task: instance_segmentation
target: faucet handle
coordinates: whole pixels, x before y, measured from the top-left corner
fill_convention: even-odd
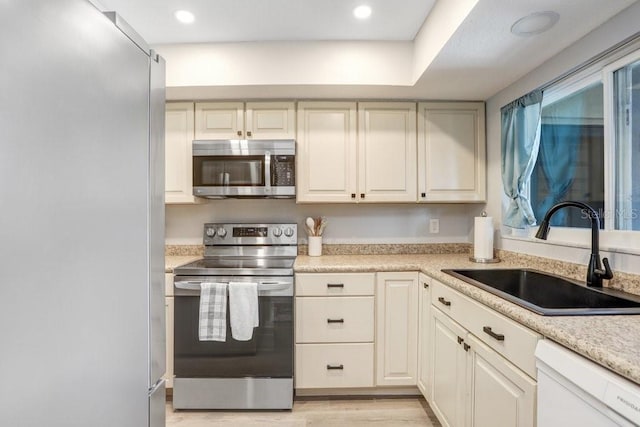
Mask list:
[[[603,257],[602,262],[604,266],[604,270],[600,270],[596,272],[600,278],[608,280],[613,278],[613,273],[610,267],[609,263],[608,258],[604,258]]]

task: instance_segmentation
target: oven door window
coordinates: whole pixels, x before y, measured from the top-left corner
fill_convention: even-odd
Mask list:
[[[261,187],[265,186],[265,156],[193,156],[193,185],[197,187],[242,186],[251,187]]]
[[[256,377],[291,378],[293,373],[293,296],[259,296],[259,327],[255,328],[251,341],[237,341],[232,338],[229,322],[229,313],[227,309],[227,342],[200,341],[198,337],[199,307],[199,296],[175,296],[174,329],[174,372],[177,378],[205,378],[210,377],[223,378]]]

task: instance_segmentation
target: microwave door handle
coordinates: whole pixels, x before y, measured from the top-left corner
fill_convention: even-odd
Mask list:
[[[265,192],[267,195],[271,195],[271,152],[266,150],[265,155]]]

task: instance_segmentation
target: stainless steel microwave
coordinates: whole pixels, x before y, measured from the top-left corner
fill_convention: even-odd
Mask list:
[[[295,198],[295,140],[193,140],[193,194],[198,197],[215,198]]]

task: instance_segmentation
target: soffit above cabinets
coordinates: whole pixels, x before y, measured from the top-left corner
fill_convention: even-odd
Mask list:
[[[256,97],[341,97],[346,93],[359,98],[487,99],[638,1],[634,0],[400,0],[391,2],[387,0],[240,0],[92,0],[106,9],[115,10],[167,59],[168,97],[194,99],[194,88],[205,96],[239,98],[248,96],[242,89],[251,89]],[[519,19],[530,14],[549,10],[557,12],[561,18],[549,31],[527,37],[513,35],[509,29]],[[370,20],[356,21],[352,14],[353,7],[366,2],[373,10]],[[179,9],[189,9],[196,15],[195,22],[186,26],[178,23],[172,14]],[[620,31],[620,37],[637,32],[637,28]],[[640,4],[628,10],[640,17]]]

